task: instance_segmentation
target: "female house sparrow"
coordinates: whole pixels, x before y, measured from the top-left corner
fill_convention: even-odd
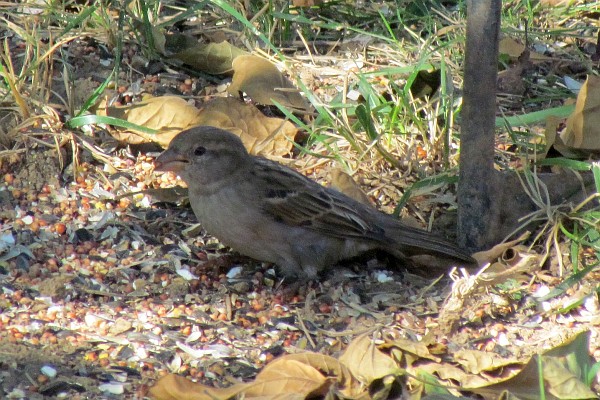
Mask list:
[[[436,237],[426,231],[404,225],[391,216],[381,213],[372,207],[360,203],[333,189],[326,188],[295,171],[276,162],[248,154],[240,139],[232,133],[211,126],[198,126],[180,133],[171,141],[169,148],[156,159],[155,166],[157,171],[174,171],[188,184],[190,200],[194,213],[207,231],[238,252],[258,260],[276,263],[285,276],[303,279],[315,279],[318,273],[344,259],[348,259],[370,250],[382,250],[401,259],[414,255],[430,254],[453,258],[461,264],[471,264],[475,262],[469,255],[450,243]]]

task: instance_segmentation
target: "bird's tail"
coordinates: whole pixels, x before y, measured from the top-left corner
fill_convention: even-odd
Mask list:
[[[465,265],[474,265],[478,262],[465,251],[461,249],[455,244],[450,242],[424,230],[405,225],[396,222],[385,227],[385,233],[387,237],[391,239],[391,243],[387,246],[386,250],[392,254],[401,258],[409,256],[422,255],[430,255],[439,256],[443,258],[451,258]]]

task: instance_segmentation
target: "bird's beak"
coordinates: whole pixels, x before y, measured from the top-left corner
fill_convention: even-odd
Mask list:
[[[154,163],[155,167],[155,171],[172,171],[176,173],[182,170],[187,166],[188,162],[185,158],[172,149],[168,149],[158,156]]]

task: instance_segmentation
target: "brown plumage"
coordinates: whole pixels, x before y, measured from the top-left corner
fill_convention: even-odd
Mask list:
[[[324,187],[295,171],[276,162],[248,154],[240,139],[232,133],[210,126],[200,126],[181,132],[171,142],[168,149],[156,159],[156,170],[176,172],[188,185],[190,202],[197,217],[207,231],[238,252],[256,259],[277,264],[286,276],[313,279],[318,273],[342,260],[351,258],[370,250],[382,250],[400,258],[416,255],[435,255],[456,260],[458,264],[474,264],[474,260],[458,247],[423,230],[404,225],[393,217],[382,213],[370,206],[362,204],[333,189]]]

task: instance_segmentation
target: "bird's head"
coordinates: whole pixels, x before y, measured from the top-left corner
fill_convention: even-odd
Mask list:
[[[197,184],[204,185],[225,179],[241,169],[250,162],[251,158],[239,137],[230,132],[212,126],[198,126],[181,132],[173,138],[168,147],[155,161],[155,171],[173,171],[183,179],[188,185]]]

